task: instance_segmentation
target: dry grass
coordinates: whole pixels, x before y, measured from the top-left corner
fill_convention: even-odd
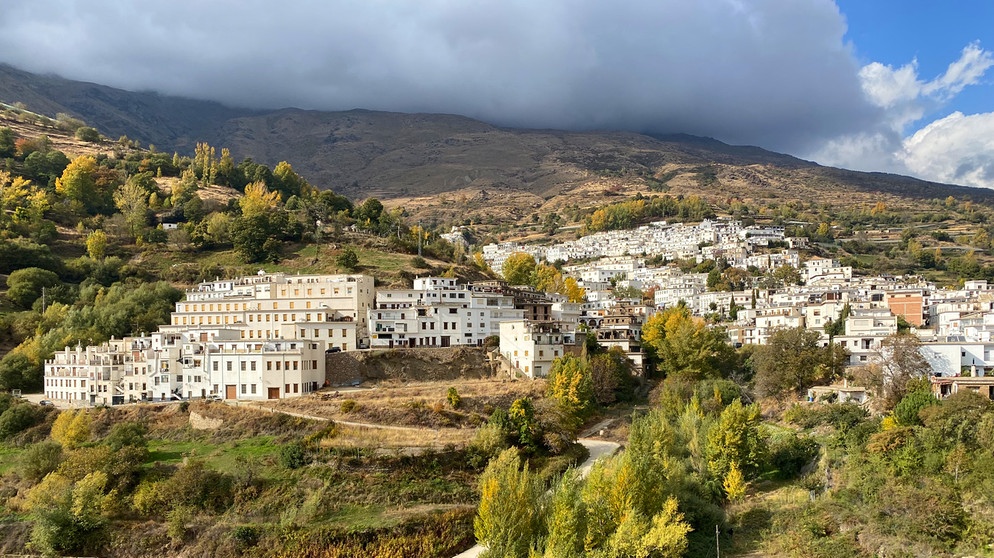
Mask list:
[[[473,414],[488,415],[497,407],[507,407],[516,399],[523,397],[538,399],[545,396],[545,380],[523,381],[504,381],[496,379],[398,383],[384,382],[373,388],[339,392],[327,391],[311,396],[283,400],[276,404],[277,408],[289,410],[336,420],[417,427],[438,427],[438,424],[423,422],[423,417],[411,412],[423,408],[440,415],[447,411],[467,417]],[[447,394],[450,387],[455,387],[461,399],[459,408],[454,410],[448,405]],[[342,402],[346,400],[354,400],[359,407],[351,413],[342,413]]]
[[[333,436],[322,439],[319,444],[321,448],[353,448],[357,447],[388,450],[403,450],[411,448],[430,448],[439,450],[449,446],[462,447],[469,443],[476,431],[468,429],[455,429],[451,428],[434,430],[426,429],[389,429],[342,425],[338,425]]]

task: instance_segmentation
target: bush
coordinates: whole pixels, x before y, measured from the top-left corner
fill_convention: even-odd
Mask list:
[[[455,387],[449,387],[447,393],[447,400],[450,405],[453,409],[459,408],[461,402],[461,398],[458,393]]]
[[[247,525],[242,525],[233,529],[231,534],[240,549],[246,549],[255,546],[258,542],[260,538],[260,533],[256,527]]]
[[[94,128],[86,126],[82,126],[76,129],[75,135],[76,139],[87,142],[96,143],[100,141],[101,139],[99,131]]]
[[[288,469],[297,469],[302,467],[307,464],[307,456],[305,448],[300,442],[294,442],[283,446],[280,450],[279,457],[281,465]]]
[[[351,413],[359,409],[359,405],[355,400],[347,399],[341,402],[340,408],[341,412],[347,414]]]
[[[44,415],[41,409],[29,404],[22,403],[13,405],[0,415],[0,441],[8,441],[18,434],[40,422]]]
[[[905,396],[895,407],[893,413],[899,425],[910,426],[922,425],[922,421],[919,415],[920,411],[927,407],[938,404],[937,400],[929,391],[913,391]]]
[[[20,472],[21,477],[34,483],[40,482],[44,477],[58,468],[62,460],[62,446],[55,441],[44,441],[33,445],[25,452],[22,458]]]
[[[794,432],[777,431],[768,436],[769,466],[770,471],[778,479],[789,479],[799,476],[803,468],[814,460],[819,455],[820,447],[816,441],[810,438],[797,436]]]

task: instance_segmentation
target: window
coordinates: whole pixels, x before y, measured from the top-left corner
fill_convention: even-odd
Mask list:
[[[250,370],[252,371],[256,371],[256,361],[251,361],[250,364]]]
[[[213,371],[217,372],[219,368],[217,360],[212,363],[212,367]]]
[[[240,370],[244,372],[245,370],[246,372],[246,363],[245,361],[241,361],[240,364]]]
[[[227,361],[226,364],[226,370],[228,371],[232,371],[232,363],[231,361]]]
[[[246,394],[247,392],[247,388],[246,384],[240,384],[241,394]]]
[[[253,395],[257,393],[257,384],[253,384],[255,383],[251,384],[251,394],[253,394]]]

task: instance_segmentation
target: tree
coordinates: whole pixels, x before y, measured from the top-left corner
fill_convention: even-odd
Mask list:
[[[907,426],[918,426],[922,424],[920,413],[922,409],[940,403],[930,391],[924,390],[915,390],[903,396],[895,406],[893,411],[894,417],[900,425]]]
[[[115,205],[124,217],[129,229],[132,238],[137,239],[148,225],[149,197],[149,192],[139,183],[129,180],[126,184],[122,185],[114,194]]]
[[[724,478],[723,484],[723,488],[727,497],[731,501],[735,501],[739,500],[745,495],[746,487],[746,483],[737,463],[733,461],[730,466]]]
[[[29,267],[12,272],[6,282],[8,287],[7,298],[13,303],[22,308],[27,309],[31,308],[35,301],[42,297],[43,289],[54,287],[61,284],[59,277],[54,272],[34,267]]]
[[[264,182],[255,182],[245,186],[245,194],[239,201],[239,205],[241,209],[243,218],[251,218],[261,215],[266,215],[278,208],[280,196],[279,192],[270,192]]]
[[[501,269],[504,278],[510,285],[532,285],[535,279],[534,275],[537,265],[534,257],[528,253],[522,252],[515,252],[507,257]]]
[[[101,260],[105,257],[108,241],[107,235],[103,231],[98,229],[92,232],[87,236],[86,245],[87,251],[90,257],[95,260]]]
[[[496,558],[514,558],[527,556],[533,538],[540,524],[540,516],[537,501],[541,491],[540,485],[531,474],[527,465],[522,465],[516,449],[511,448],[504,451],[491,461],[480,478],[481,499],[474,523],[474,531],[477,541],[488,548],[486,556]]]
[[[575,431],[592,408],[594,399],[593,386],[589,369],[586,363],[580,358],[568,354],[555,359],[548,375],[547,386],[548,396],[554,400],[568,423],[566,425],[570,430]]]
[[[94,128],[86,126],[82,126],[76,129],[75,134],[76,139],[86,142],[94,143],[98,143],[101,139],[99,131]]]
[[[679,306],[656,313],[647,320],[642,329],[642,343],[650,350],[659,370],[668,376],[678,376],[693,381],[722,375],[722,371],[730,366],[734,353],[722,328],[710,328],[703,320],[693,317],[686,307]]]
[[[619,347],[614,347],[605,353],[595,355],[589,359],[589,366],[593,393],[596,402],[602,405],[612,404],[620,398],[627,399],[632,396],[634,365]]]
[[[97,161],[93,156],[84,155],[72,160],[63,172],[56,182],[56,192],[73,205],[78,210],[83,210],[92,207],[93,201],[97,194],[96,176],[97,168]]]
[[[759,426],[761,422],[761,414],[758,405],[745,406],[737,399],[722,410],[718,423],[708,432],[706,451],[708,458],[708,467],[716,479],[725,479],[729,475],[733,465],[743,473],[750,476],[756,474],[761,468],[766,451],[764,439],[759,435]]]
[[[76,411],[68,410],[60,412],[52,426],[51,435],[52,439],[60,444],[67,449],[72,449],[88,441],[91,435],[91,420],[89,415],[85,410],[81,409]]]
[[[562,293],[566,296],[569,302],[574,303],[580,303],[586,301],[586,292],[584,288],[580,287],[577,281],[572,277],[567,277],[564,281],[564,289]]]
[[[802,327],[777,329],[770,337],[766,344],[757,347],[753,356],[756,389],[764,396],[783,396],[789,393],[803,394],[808,387],[830,380],[834,374],[834,365],[843,362],[845,357],[839,358],[839,353],[843,350],[832,345],[825,347],[819,347],[820,333]]]
[[[27,498],[27,508],[35,520],[31,536],[32,545],[46,555],[75,553],[96,549],[102,539],[106,520],[102,513],[107,497],[103,492],[107,483],[107,475],[101,471],[95,471],[88,474],[76,483],[57,473],[48,474],[42,482],[31,489]]]
[[[881,341],[878,355],[880,364],[881,377],[879,386],[883,397],[885,409],[893,408],[909,391],[909,386],[913,380],[925,378],[932,368],[921,353],[922,343],[916,335],[908,333],[897,333],[887,337]]]
[[[336,261],[337,265],[350,271],[353,271],[357,269],[359,265],[359,258],[355,249],[351,247],[347,247],[337,256]]]
[[[586,510],[581,497],[581,482],[576,470],[571,469],[562,475],[552,490],[546,521],[547,538],[545,548],[544,558],[571,558],[584,555],[584,535],[586,531]]]

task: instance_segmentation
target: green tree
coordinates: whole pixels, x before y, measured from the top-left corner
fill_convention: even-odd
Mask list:
[[[922,425],[922,420],[920,417],[920,412],[927,407],[938,404],[938,401],[930,391],[922,390],[916,390],[904,395],[894,407],[893,416],[899,424],[905,426],[917,426]]]
[[[86,126],[81,126],[75,130],[75,136],[77,140],[93,143],[97,143],[101,141],[100,133],[94,128]]]
[[[149,199],[149,192],[137,182],[129,181],[117,190],[114,195],[114,203],[123,216],[128,226],[132,238],[137,239],[148,225]]]
[[[50,474],[27,494],[27,507],[35,521],[31,536],[32,545],[47,555],[95,551],[102,541],[107,521],[102,513],[107,497],[103,492],[107,483],[107,475],[100,470],[88,474],[76,483],[57,473]]]
[[[833,346],[819,347],[820,333],[800,327],[778,329],[771,335],[766,344],[757,347],[753,355],[756,388],[764,396],[783,396],[789,393],[797,395],[803,394],[808,387],[830,380],[834,373],[833,363],[845,361],[836,352],[840,350]]]
[[[745,406],[738,398],[723,410],[715,427],[710,429],[707,440],[708,467],[716,479],[724,479],[728,476],[733,464],[741,468],[741,472],[749,476],[755,475],[763,465],[766,452],[765,441],[760,435],[759,428],[761,421],[761,413],[758,405]]]
[[[347,247],[337,256],[336,261],[337,265],[347,270],[352,271],[356,270],[359,265],[359,258],[355,249],[351,247]]]
[[[584,554],[584,536],[586,532],[586,509],[583,504],[580,478],[575,470],[571,469],[562,475],[553,488],[546,518],[546,530],[548,534],[545,544],[544,558],[573,558]]]
[[[539,508],[536,504],[541,493],[541,486],[531,474],[527,465],[522,465],[516,449],[511,448],[504,451],[491,461],[480,478],[480,502],[474,522],[474,531],[477,541],[487,547],[486,556],[494,558],[515,558],[527,556],[541,520]]]
[[[530,285],[534,283],[537,264],[533,256],[524,252],[517,252],[508,256],[501,269],[504,278],[510,285]]]
[[[677,376],[691,381],[722,376],[722,371],[728,369],[735,354],[722,328],[710,328],[703,320],[693,317],[686,307],[679,306],[656,313],[647,320],[642,329],[642,342],[650,351],[657,364],[658,370],[669,376]]]
[[[22,308],[30,308],[36,300],[42,297],[43,289],[50,289],[61,284],[58,275],[53,272],[35,267],[29,267],[12,272],[8,277],[7,282],[8,289],[7,298],[13,303]]]

